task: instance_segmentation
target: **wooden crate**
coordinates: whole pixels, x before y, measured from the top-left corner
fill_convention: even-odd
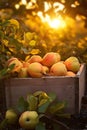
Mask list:
[[[22,96],[26,98],[26,96],[28,93],[32,93],[39,90],[44,91],[48,93],[49,92],[53,92],[57,94],[57,96],[58,100],[62,101],[64,100],[68,103],[66,112],[67,111],[71,113],[71,114],[76,113],[78,113],[80,109],[81,105],[81,100],[84,95],[85,89],[85,82],[86,66],[85,64],[82,64],[79,71],[75,77],[65,76],[56,76],[54,77],[52,76],[40,78],[13,78],[5,81],[5,85],[6,101],[7,108],[11,107],[9,106],[14,106],[17,102],[19,97]]]
[[[0,79],[0,113],[4,113],[2,112],[6,110],[6,103],[5,100],[6,102],[5,97],[5,91],[4,80],[2,79]]]

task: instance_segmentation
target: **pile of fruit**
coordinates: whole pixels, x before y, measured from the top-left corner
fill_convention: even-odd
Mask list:
[[[17,58],[13,57],[9,59],[6,63],[6,67],[9,68],[10,68],[10,66],[14,65],[14,66],[11,71],[10,71],[13,76],[15,72],[17,74],[16,76],[20,78],[31,77],[36,78],[40,78],[44,76],[75,76],[79,70],[81,65],[81,64],[78,59],[77,57],[73,56],[72,56],[68,58],[64,61],[61,60],[61,55],[59,53],[53,52],[49,52],[47,53],[42,57],[39,55],[33,55],[25,61],[22,61]]]

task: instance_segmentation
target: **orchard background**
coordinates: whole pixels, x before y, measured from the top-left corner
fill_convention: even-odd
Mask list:
[[[1,70],[5,67],[5,63],[9,58],[13,56],[18,58],[22,60],[24,60],[28,59],[31,55],[38,54],[42,56],[46,53],[51,51],[55,52],[59,52],[62,58],[62,60],[64,60],[70,56],[75,56],[79,59],[81,63],[85,62],[87,65],[87,12],[87,0],[46,0],[14,0],[16,1],[10,0],[0,0],[0,70]],[[54,18],[58,18],[60,20],[59,22],[59,27],[51,26],[52,25],[50,21],[54,19]]]

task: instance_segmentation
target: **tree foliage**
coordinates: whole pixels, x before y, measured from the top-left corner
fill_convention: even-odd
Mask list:
[[[53,8],[53,3],[55,2],[59,2],[63,4],[64,5],[64,9],[62,13],[66,14],[74,18],[76,18],[74,17],[78,14],[81,15],[85,17],[85,26],[87,26],[86,24],[87,22],[87,0],[76,0],[78,1],[74,0],[37,0],[36,3],[32,0],[26,0],[27,3],[31,1],[32,1],[33,5],[32,3],[32,7],[34,8],[26,9],[24,5],[20,5],[20,6],[19,10],[15,10],[15,5],[21,1],[22,0],[14,0],[16,1],[10,0],[0,0],[0,9],[10,8],[10,9],[14,10],[15,13],[20,13],[20,15],[24,15],[22,14],[27,11],[27,12],[32,13],[32,11],[37,11],[39,10],[44,11],[44,2],[52,3],[51,4],[52,6],[48,12],[50,12],[48,13],[52,12]],[[72,4],[75,4],[76,6],[77,7],[73,7]]]
[[[63,60],[70,56],[74,55],[74,56],[78,57],[81,62],[86,62],[87,64],[87,44],[86,46],[87,40],[87,29],[85,28],[87,23],[87,0],[77,0],[79,1],[71,0],[60,0],[37,0],[35,4],[33,0],[26,0],[27,4],[31,1],[32,1],[32,8],[27,9],[25,5],[21,4],[20,3],[21,0],[14,0],[16,1],[10,0],[0,0],[0,69],[3,68],[4,64],[5,64],[6,60],[13,56],[23,60],[26,59],[27,56],[31,55],[38,54],[42,56],[46,53],[51,51],[58,52],[61,54]],[[59,8],[55,6],[53,6],[55,2],[59,2],[63,4],[64,6],[63,10],[58,11],[58,14],[63,16],[63,18],[68,20],[67,24],[67,28],[64,28],[60,30],[50,29],[50,27],[45,25],[38,16],[34,15],[39,11],[43,11],[43,15],[47,14],[52,16],[52,14],[56,8]],[[16,19],[19,24],[19,28],[13,24],[9,23],[9,19]],[[47,2],[51,4],[51,8],[50,8],[46,11],[44,11],[44,2]],[[76,16],[80,14],[82,19],[81,23],[79,22],[75,22]],[[16,4],[20,4],[20,8],[16,9],[15,6]],[[68,15],[69,19],[65,17]],[[32,39],[27,39],[27,37],[29,37]],[[73,7],[72,4],[74,4],[75,5]]]

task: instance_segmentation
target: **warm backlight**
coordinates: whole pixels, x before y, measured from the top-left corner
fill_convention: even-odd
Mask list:
[[[56,28],[54,29],[58,28],[62,28],[66,27],[66,25],[64,21],[60,19],[54,19],[50,21],[49,20],[49,24],[51,28]]]
[[[42,12],[38,12],[38,14],[37,14],[41,19],[43,23],[45,23],[52,28],[56,29],[61,28],[65,28],[66,27],[66,23],[65,20],[63,20],[62,16],[60,16],[52,18],[47,14],[44,16],[46,17],[44,17]]]

